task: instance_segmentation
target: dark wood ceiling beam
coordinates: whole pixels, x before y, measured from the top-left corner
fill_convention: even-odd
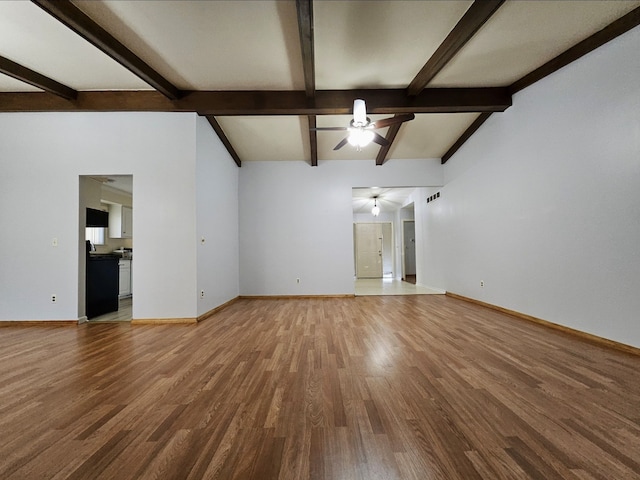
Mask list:
[[[509,88],[510,92],[514,94],[553,73],[628,31],[640,25],[640,6],[594,34],[565,51],[553,59],[513,83]],[[442,157],[441,163],[445,164],[480,127],[490,116],[490,111],[479,116]]]
[[[510,88],[511,93],[515,93],[527,87],[587,54],[622,34],[640,25],[640,7],[638,7],[601,30],[575,45],[548,62],[523,77],[512,84]]]
[[[174,100],[182,97],[182,92],[175,86],[141,59],[68,0],[31,0],[31,1],[89,42],[108,55],[168,98]]]
[[[296,0],[298,23],[305,83],[305,92],[308,97],[313,97],[315,92],[315,74],[314,51],[313,9],[313,4],[312,0]]]
[[[411,96],[419,94],[428,84],[457,53],[475,34],[484,24],[498,9],[503,4],[505,0],[476,0],[470,7],[420,71],[412,81],[407,89],[407,94]]]
[[[316,116],[314,115],[307,116],[309,125],[310,153],[310,162],[311,166],[318,166],[317,136],[317,132],[314,130],[310,130],[316,128]]]
[[[241,161],[238,155],[228,139],[222,128],[217,121],[213,115],[205,115],[206,118],[212,127],[215,132],[218,136],[230,155],[233,159],[238,167],[241,167]]]
[[[79,91],[77,98],[74,102],[59,97],[39,92],[0,92],[0,112],[69,112],[76,111],[105,112],[120,111],[185,112],[194,110],[179,109],[174,103],[158,92],[154,91]]]
[[[37,111],[137,111],[196,112],[202,115],[231,116],[238,115],[332,115],[337,114],[352,115],[353,98],[362,98],[366,100],[368,114],[435,113],[446,113],[504,111],[511,105],[511,96],[507,87],[492,88],[457,88],[425,89],[416,97],[407,97],[404,89],[393,89],[317,91],[314,99],[308,99],[304,91],[199,91],[189,92],[179,100],[172,101],[155,91],[126,91],[78,92],[77,100],[73,102],[54,96],[38,92],[14,93],[0,93],[0,112]]]
[[[61,97],[68,100],[75,100],[79,92],[54,80],[4,57],[0,56],[0,72],[13,78]]]
[[[183,108],[192,109],[202,114],[229,115],[336,115],[341,114],[352,115],[353,98],[365,98],[368,114],[425,113],[449,113],[495,111],[503,111],[511,105],[511,97],[507,88],[497,88],[459,88],[425,89],[416,97],[407,97],[404,89],[338,90],[315,91],[315,98],[307,98],[304,91],[262,91],[194,92],[187,95],[175,104]]]
[[[315,94],[315,71],[314,48],[313,9],[313,0],[296,0],[296,4],[301,51],[305,85],[305,93],[308,98],[313,98]],[[317,166],[317,135],[315,131],[309,130],[309,140],[311,157],[310,162],[311,166]],[[310,129],[316,127],[316,119],[315,115],[308,115],[307,117]]]
[[[389,126],[387,133],[385,137],[389,144],[380,148],[378,154],[376,158],[376,166],[382,166],[386,162],[388,153],[394,141],[399,130],[403,123],[397,123]]]

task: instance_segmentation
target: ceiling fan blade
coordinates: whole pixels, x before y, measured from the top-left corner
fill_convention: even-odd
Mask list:
[[[310,128],[310,131],[343,131],[348,130],[348,127],[318,127],[314,128]]]
[[[401,123],[415,119],[415,115],[412,113],[409,114],[405,114],[397,115],[393,117],[382,119],[372,123],[370,127],[375,129],[389,126],[393,124]]]
[[[336,145],[333,149],[335,151],[341,148],[348,143],[348,138],[344,138],[343,140]]]
[[[383,146],[388,146],[390,143],[387,139],[375,132],[373,132],[374,134],[372,141],[377,144]]]

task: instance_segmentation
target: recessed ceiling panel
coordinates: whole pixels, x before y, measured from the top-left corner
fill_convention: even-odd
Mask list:
[[[31,2],[21,1],[0,1],[0,55],[77,90],[117,90],[126,89],[143,90],[152,88],[123,67]],[[3,91],[14,91],[5,89],[4,82],[0,86]]]
[[[307,117],[291,116],[235,116],[231,117],[217,117],[216,119],[220,125],[242,161],[309,161],[310,157],[308,128]]]
[[[387,157],[389,159],[441,158],[453,144],[480,114],[474,113],[456,113],[454,114],[418,114],[414,120],[403,124],[399,131]]]
[[[373,142],[365,147],[359,149],[347,143],[340,149],[334,152],[333,148],[343,139],[348,136],[349,131],[317,131],[318,157],[319,160],[375,160],[379,150],[379,146]],[[353,118],[353,115],[324,115],[316,117],[317,127],[343,126],[347,127]],[[372,122],[389,117],[389,115],[368,115]],[[382,128],[374,131],[384,138],[389,128]]]
[[[640,1],[588,0],[556,0],[552,1],[520,0],[506,2],[430,83],[432,87],[455,86],[506,86],[511,84],[640,5]]]
[[[73,2],[155,69],[181,89],[216,90],[259,90],[268,89],[281,90],[304,89],[304,80],[297,22],[296,4],[292,1],[255,0],[231,1],[113,1],[99,2],[85,0]]]
[[[471,1],[323,1],[314,1],[314,19],[316,87],[320,89],[342,89],[388,87],[405,88],[413,79],[470,6]]]

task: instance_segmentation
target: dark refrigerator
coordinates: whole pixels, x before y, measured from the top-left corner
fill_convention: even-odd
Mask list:
[[[118,256],[109,254],[99,255],[87,255],[86,274],[86,315],[88,319],[114,311],[118,311],[119,275]]]

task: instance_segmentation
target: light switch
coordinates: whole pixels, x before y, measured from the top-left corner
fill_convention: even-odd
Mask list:
[[[59,238],[55,237],[52,240],[52,246],[54,247],[58,247],[58,239]]]

